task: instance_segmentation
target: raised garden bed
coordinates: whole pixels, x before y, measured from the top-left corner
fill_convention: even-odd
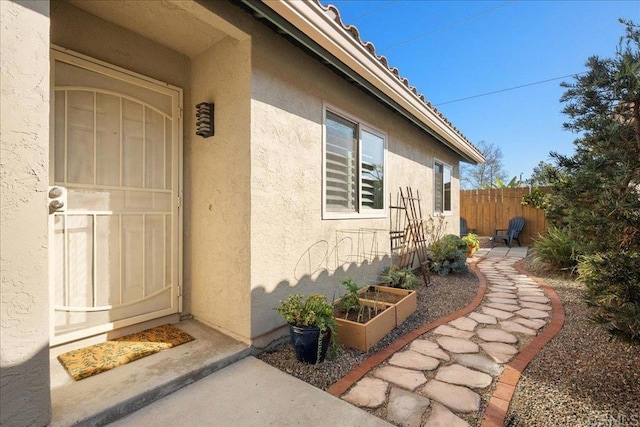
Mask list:
[[[362,351],[366,352],[396,327],[396,312],[393,305],[380,302],[376,302],[362,299],[360,302],[364,308],[363,310],[351,311],[347,315],[336,307],[335,315],[338,328],[338,333],[339,343]]]
[[[412,314],[417,310],[417,295],[416,291],[377,285],[371,285],[359,291],[360,299],[391,304],[394,306],[396,321],[396,326],[400,325]]]

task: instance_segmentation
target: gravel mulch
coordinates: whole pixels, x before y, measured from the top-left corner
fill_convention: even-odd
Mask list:
[[[544,347],[524,371],[515,391],[507,416],[505,425],[510,427],[585,426],[640,426],[640,346],[612,340],[606,331],[589,320],[591,311],[582,300],[584,286],[568,277],[561,277],[544,272],[529,255],[523,266],[532,274],[543,278],[558,294],[564,305],[566,318],[562,329],[556,337]],[[324,362],[316,367],[298,362],[288,340],[261,353],[258,358],[298,378],[324,390],[367,358],[409,331],[464,307],[472,301],[478,290],[478,279],[470,273],[443,277],[433,276],[431,286],[421,285],[418,291],[418,310],[399,327],[395,329],[367,353],[341,346],[337,360]],[[464,418],[472,425],[478,425],[481,419],[479,413]],[[493,390],[493,385],[482,394],[482,411]]]
[[[584,286],[573,280],[548,274],[539,268],[529,257],[525,263],[525,269],[542,278],[558,293],[564,305],[566,316],[563,327],[556,337],[544,347],[524,371],[516,390],[509,409],[506,426],[640,426],[640,346],[611,340],[609,334],[602,328],[589,321],[590,310],[582,300]]]
[[[257,357],[267,363],[281,370],[321,389],[326,390],[335,382],[340,379],[367,358],[387,346],[406,333],[423,325],[467,306],[477,294],[479,283],[475,275],[470,273],[440,277],[436,275],[431,275],[431,282],[427,287],[422,283],[418,289],[418,309],[398,327],[393,330],[367,353],[340,345],[336,360],[328,360],[316,366],[304,364],[297,361],[292,347],[288,341],[288,336],[279,344],[260,353]]]

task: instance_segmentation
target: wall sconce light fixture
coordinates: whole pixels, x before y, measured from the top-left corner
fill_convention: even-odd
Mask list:
[[[212,103],[203,102],[196,105],[196,134],[204,138],[210,137],[214,135],[214,104]]]

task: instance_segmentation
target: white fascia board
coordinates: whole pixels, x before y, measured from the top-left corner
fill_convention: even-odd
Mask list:
[[[478,150],[466,141],[447,123],[433,111],[378,59],[340,25],[336,22],[315,2],[305,1],[267,0],[265,4],[297,28],[313,41],[353,70],[428,127],[441,138],[449,143],[472,161],[478,163],[484,163],[484,157]]]

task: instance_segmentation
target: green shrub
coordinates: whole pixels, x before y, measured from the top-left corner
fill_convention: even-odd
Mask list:
[[[459,273],[467,271],[466,257],[467,245],[461,238],[455,235],[448,234],[431,244],[427,252],[431,263],[431,270],[442,276],[448,275],[450,273]]]
[[[346,315],[353,310],[358,311],[360,306],[360,302],[358,292],[359,287],[357,283],[351,278],[348,278],[340,283],[347,288],[347,292],[341,299],[339,303],[340,307],[345,311]]]
[[[411,270],[412,269],[406,267],[401,269],[396,266],[386,267],[381,274],[381,281],[391,287],[411,290],[415,290],[418,286],[420,282],[418,278]]]
[[[584,255],[577,266],[580,278],[587,286],[586,301],[595,311],[593,318],[596,322],[604,325],[614,337],[622,338],[626,340],[640,342],[640,256],[637,252],[617,251]]]
[[[577,264],[577,255],[575,249],[575,243],[573,239],[569,228],[559,228],[552,225],[548,230],[546,236],[541,236],[533,243],[536,250],[536,261],[542,262],[557,270],[567,271],[574,274]]]

